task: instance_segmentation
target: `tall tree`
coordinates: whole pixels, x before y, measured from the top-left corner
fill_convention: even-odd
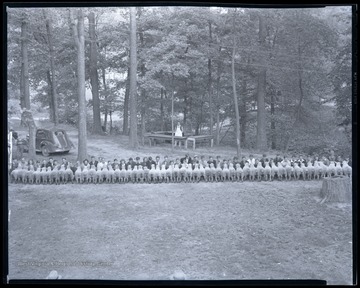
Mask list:
[[[28,52],[28,21],[26,13],[22,13],[21,28],[21,73],[20,86],[21,108],[24,109],[30,110],[30,100],[29,79],[29,75]]]
[[[137,31],[136,16],[136,7],[130,7],[130,88],[129,92],[130,104],[130,133],[129,137],[130,139],[129,144],[131,148],[138,148],[137,125],[137,90],[136,92],[137,84],[137,46],[136,35]]]
[[[75,22],[74,10],[70,8],[70,15],[72,30],[77,51],[77,73],[78,95],[78,161],[82,161],[81,162],[87,158],[87,140],[86,117],[86,110],[85,87],[85,49],[84,26],[84,18],[82,9],[81,8],[77,10],[77,26]]]
[[[24,126],[28,127],[29,131],[29,147],[28,154],[29,158],[34,158],[36,154],[35,147],[35,142],[36,126],[31,112],[30,97],[29,83],[28,56],[28,21],[26,13],[22,13],[21,32],[21,61],[22,59],[21,68],[20,90],[21,100],[21,107],[22,111],[21,120]]]
[[[217,100],[216,107],[216,145],[218,146],[220,143],[220,89],[221,71],[221,61],[218,61],[217,69],[216,88],[216,102]],[[221,48],[222,47],[218,48],[221,49]]]
[[[257,135],[256,144],[258,150],[265,151],[267,150],[266,121],[265,99],[266,89],[266,75],[265,58],[262,53],[260,57],[260,71],[258,77],[257,103]],[[258,12],[259,28],[259,45],[261,49],[265,49],[266,42],[266,26],[264,17],[265,16]]]
[[[47,41],[49,49],[50,57],[49,56],[50,66],[50,71],[48,79],[50,83],[50,101],[51,105],[50,105],[52,120],[54,122],[55,126],[58,124],[58,101],[57,92],[56,85],[57,87],[55,72],[55,53],[53,43],[52,21],[49,16],[48,13],[47,9],[43,9],[43,14],[45,19],[46,31]]]
[[[29,130],[29,145],[28,156],[30,159],[34,159],[36,155],[35,145],[36,129],[35,121],[34,121],[32,113],[30,109],[24,108],[22,111],[21,120]]]
[[[102,80],[103,84],[104,94],[105,101],[104,102],[106,103],[107,98],[108,94],[107,86],[106,82],[105,73],[105,68],[103,67],[101,67],[102,75]],[[104,129],[105,133],[107,129],[107,122],[108,112],[108,108],[106,104],[105,104],[104,113]]]
[[[145,144],[146,121],[147,95],[146,90],[145,88],[140,86],[140,102],[139,104],[141,108],[140,107],[141,123],[141,145],[144,146]],[[145,45],[144,36],[144,28],[142,24],[141,26],[141,21],[139,21],[137,27],[138,25],[139,43],[139,54],[141,54],[141,50],[143,50]],[[146,68],[144,59],[143,59],[139,57],[140,79],[142,80],[145,78],[146,74]],[[140,20],[142,16],[142,9],[138,7],[137,10],[138,16]]]
[[[90,12],[88,16],[89,22],[89,26],[90,48],[90,78],[92,95],[93,105],[93,134],[102,134],[100,111],[99,87],[98,64],[98,60],[97,42],[95,30],[95,12]]]
[[[123,108],[123,134],[125,135],[129,135],[129,104],[130,86],[130,65],[127,70],[127,77],[125,87],[124,103]]]
[[[240,118],[239,113],[238,98],[236,88],[236,83],[235,66],[236,46],[237,46],[236,41],[235,30],[236,8],[233,13],[233,32],[232,30],[233,36],[233,44],[232,51],[231,64],[232,84],[234,101],[235,113],[235,119],[236,123],[235,127],[236,131],[236,138],[237,156],[240,157]]]
[[[208,61],[208,90],[209,102],[209,106],[210,122],[209,120],[210,128],[210,135],[213,135],[213,104],[212,80],[212,60],[209,56]],[[211,21],[208,21],[209,33],[209,48],[211,47],[212,41],[212,25]]]

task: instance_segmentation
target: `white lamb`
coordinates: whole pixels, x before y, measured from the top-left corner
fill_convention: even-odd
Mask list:
[[[303,181],[304,180],[308,179],[308,172],[309,174],[308,169],[306,166],[303,162],[300,162],[300,168],[302,169],[302,173],[301,176],[303,177]]]
[[[30,184],[33,184],[35,179],[34,172],[35,172],[34,167],[35,166],[31,165],[30,164],[29,169],[26,174],[27,179]]]
[[[343,165],[342,167],[344,175],[348,176],[349,177],[353,176],[352,175],[352,167],[347,164],[349,163],[345,160],[343,161]]]
[[[181,179],[180,174],[180,169],[178,164],[175,164],[173,170],[173,180],[176,182],[180,182]]]
[[[270,166],[269,162],[267,162],[265,163],[264,172],[265,179],[266,181],[270,180],[271,182],[272,178],[272,172],[271,174],[272,168]]]
[[[151,164],[151,167],[149,171],[149,178],[150,182],[155,182],[156,174],[155,168],[155,164]]]
[[[278,170],[278,179],[281,180],[284,178],[286,179],[286,170],[284,166],[279,162],[278,162],[276,166]]]
[[[35,180],[36,185],[37,184],[40,184],[41,182],[41,176],[40,172],[41,168],[39,167],[38,166],[34,172]]]
[[[310,161],[309,160],[307,164],[308,174],[308,178],[309,180],[314,179],[315,169],[315,168],[312,162]]]
[[[336,175],[339,176],[343,175],[343,168],[341,167],[341,163],[339,162],[335,162]]]
[[[243,169],[241,167],[240,163],[237,163],[235,166],[235,178],[237,181],[241,181],[239,180],[243,181],[244,177]]]
[[[202,179],[205,179],[205,169],[204,164],[199,164],[200,177],[200,181]]]
[[[91,165],[90,170],[89,168],[88,178],[88,182],[97,183],[97,177],[95,165]]]
[[[279,171],[278,167],[276,166],[274,162],[271,162],[270,164],[271,170],[271,174],[270,172],[271,178],[272,181],[275,177],[278,177]]]
[[[67,179],[68,182],[72,182],[74,179],[74,174],[69,165],[66,169],[66,173]]]
[[[192,166],[193,165],[189,164],[184,165],[186,166],[186,169],[184,181],[187,182],[191,182],[193,178],[193,171]]]
[[[173,180],[173,176],[174,164],[170,164],[168,168],[166,170],[166,164],[165,167],[165,178],[167,183],[172,182]]]
[[[119,183],[125,182],[126,172],[126,166],[123,162],[123,164],[121,164],[121,169],[119,173]]]
[[[161,166],[160,173],[160,178],[162,182],[166,181],[167,183],[166,178],[167,180],[166,173],[166,164],[162,164]]]
[[[214,182],[212,181],[216,181],[217,177],[217,175],[216,177],[217,173],[214,163],[211,163],[210,166],[210,173],[211,171],[209,181]]]
[[[236,178],[236,173],[235,168],[233,163],[229,163],[229,177],[231,181],[234,181]]]
[[[286,173],[286,177],[284,177],[288,180],[292,180],[290,179],[292,178],[294,174],[294,170],[290,163],[286,163],[284,168],[285,168]]]
[[[294,175],[296,180],[299,180],[303,173],[303,172],[302,168],[297,164],[299,163],[294,163]]]
[[[327,171],[326,176],[328,177],[332,177],[336,175],[336,167],[334,162],[332,160],[327,168]]]
[[[82,184],[82,173],[81,166],[78,166],[75,172],[75,175],[74,175],[76,183],[80,184],[81,182]]]
[[[242,169],[242,179],[241,179],[242,181],[248,179],[250,179],[250,176],[252,172],[251,171],[250,165],[247,161],[244,165],[244,167]]]
[[[118,164],[115,165],[114,174],[113,183],[118,182],[120,182],[120,168]]]
[[[250,180],[253,181],[255,180],[255,175],[256,177],[257,170],[253,163],[251,163],[249,169],[250,170],[249,177]]]

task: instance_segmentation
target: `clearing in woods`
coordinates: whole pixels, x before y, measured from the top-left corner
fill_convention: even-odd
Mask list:
[[[350,205],[338,205],[320,204],[318,196],[321,185],[320,181],[224,183],[162,184],[143,184],[31,185],[9,184],[9,207],[11,214],[9,225],[9,279],[32,279],[45,278],[51,270],[56,270],[65,279],[124,279],[140,280],[167,279],[175,271],[181,269],[187,275],[187,279],[325,279],[330,284],[352,284],[352,217]]]
[[[46,277],[51,270],[57,270],[64,279],[127,279],[138,280],[169,279],[169,275],[180,269],[187,275],[187,279],[324,279],[330,284],[352,284],[352,216],[351,205],[320,204],[318,198],[322,181],[295,181],[251,182],[247,181],[242,183],[146,184],[31,185],[9,184],[9,207],[11,211],[9,225],[9,279],[41,279]],[[170,144],[161,144],[155,147],[141,147],[136,151],[127,150],[127,137],[117,136],[88,136],[88,155],[102,156],[106,159],[167,155],[171,158],[182,156],[187,152],[194,155],[233,157],[237,151],[232,148],[202,147],[194,151],[176,148],[171,155]],[[68,129],[71,138],[77,148],[77,130]],[[65,155],[71,161],[76,161],[76,149]],[[54,155],[57,160],[64,155]],[[44,159],[39,153],[37,159]]]

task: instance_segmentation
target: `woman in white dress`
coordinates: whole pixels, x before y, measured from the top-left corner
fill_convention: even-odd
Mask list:
[[[180,122],[178,122],[175,132],[175,137],[182,137],[183,135],[182,126],[181,128]],[[175,139],[175,145],[176,147],[178,142],[180,147],[180,141],[176,141]]]
[[[180,124],[180,122],[178,122],[175,133],[175,137],[176,136],[182,137],[182,128]]]

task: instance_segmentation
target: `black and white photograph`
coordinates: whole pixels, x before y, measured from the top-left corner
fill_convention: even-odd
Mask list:
[[[7,281],[45,279],[54,281],[73,280],[165,280],[184,283],[194,280],[321,280],[331,285],[352,285],[355,281],[353,223],[353,64],[353,14],[356,8],[351,5],[278,7],[203,5],[121,6],[121,2],[107,6],[33,5],[29,2],[26,6],[7,3],[4,36],[6,52],[6,80],[7,144],[7,230],[8,262]]]

